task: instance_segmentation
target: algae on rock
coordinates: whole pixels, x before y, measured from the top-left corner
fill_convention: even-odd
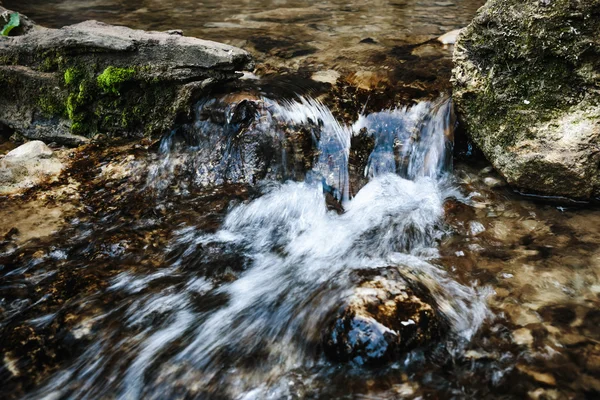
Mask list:
[[[494,166],[514,188],[535,194],[566,197],[587,200],[600,195],[600,0],[582,1],[558,0],[490,0],[479,11],[474,20],[460,35],[454,53],[455,68],[453,72],[454,100],[460,120],[465,124],[468,133]]]
[[[48,29],[34,25],[21,36],[0,38],[0,89],[4,95],[0,99],[0,122],[28,138],[76,145],[100,132],[114,137],[134,137],[160,135],[172,129],[178,117],[191,115],[191,105],[210,85],[238,78],[241,71],[253,68],[251,56],[245,51],[226,45],[168,33],[142,31],[90,21],[58,29]]]

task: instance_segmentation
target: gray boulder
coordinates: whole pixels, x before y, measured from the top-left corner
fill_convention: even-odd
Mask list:
[[[493,165],[513,187],[529,193],[589,200],[600,196],[600,0],[579,1],[539,0],[490,0],[479,11],[472,23],[461,33],[456,44],[454,56],[455,68],[453,72],[454,100],[458,114],[468,133]]]
[[[169,130],[177,119],[190,114],[192,103],[211,85],[240,77],[239,71],[254,68],[250,55],[241,49],[218,43],[182,36],[180,31],[160,32],[148,32],[91,21],[57,29],[33,26],[20,36],[0,37],[0,89],[4,95],[0,97],[0,122],[26,137],[69,144],[80,143],[100,132],[109,136],[132,137],[159,135]]]

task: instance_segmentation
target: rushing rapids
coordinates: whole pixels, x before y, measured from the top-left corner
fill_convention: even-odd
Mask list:
[[[433,351],[457,357],[489,313],[485,301],[488,291],[458,284],[436,263],[438,242],[448,234],[444,224],[444,203],[449,198],[466,201],[454,186],[451,173],[452,117],[449,99],[360,116],[351,127],[339,123],[325,106],[312,98],[278,102],[263,98],[242,100],[224,107],[219,99],[199,103],[196,120],[164,138],[156,159],[127,165],[140,177],[141,190],[160,202],[164,195],[183,199],[193,197],[194,188],[236,184],[254,184],[259,192],[244,202],[234,201],[217,229],[206,229],[184,220],[175,227],[163,253],[164,260],[154,268],[135,268],[115,274],[95,293],[69,306],[90,311],[92,315],[74,328],[71,341],[85,338],[85,344],[70,362],[27,398],[224,398],[247,399],[300,397],[314,389],[303,386],[336,374],[336,356],[326,357],[323,350],[333,342],[350,372],[376,363],[392,371],[425,362]],[[376,313],[360,316],[350,309],[350,321],[331,329],[337,314],[357,296],[373,296],[376,290],[396,294],[395,315],[404,315],[403,320],[389,320],[391,328]],[[348,172],[352,139],[361,137],[373,143],[359,178],[369,178],[364,186]],[[114,245],[107,250],[111,259],[127,258],[127,248]],[[90,240],[90,230],[79,226],[73,242]],[[29,322],[47,326],[58,314],[48,314]],[[425,314],[407,314],[406,308],[418,303],[427,310]],[[371,277],[360,291],[356,292],[356,274]],[[53,257],[65,257],[73,249],[57,249]],[[24,275],[33,266],[10,273]],[[112,299],[102,306],[102,297]]]

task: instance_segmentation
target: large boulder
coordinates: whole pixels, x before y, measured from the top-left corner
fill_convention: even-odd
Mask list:
[[[149,32],[90,21],[58,29],[49,29],[33,25],[18,36],[0,37],[0,122],[28,138],[76,144],[99,132],[114,136],[135,136],[161,134],[170,129],[178,117],[189,115],[191,103],[210,85],[240,77],[239,72],[253,67],[250,55],[241,49],[218,43],[182,36],[180,31],[160,32]]]
[[[470,136],[497,170],[516,188],[529,193],[589,200],[600,195],[600,0],[490,0],[479,11],[472,23],[460,34],[454,53],[455,68],[453,72],[454,100],[458,113]]]

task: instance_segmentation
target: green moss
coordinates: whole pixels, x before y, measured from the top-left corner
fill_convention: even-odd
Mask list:
[[[77,98],[77,94],[74,93],[70,93],[67,100],[66,107],[67,115],[70,120],[74,121],[76,120]]]
[[[38,109],[49,118],[62,117],[70,121],[72,133],[89,137],[100,131],[111,135],[124,136],[163,133],[163,122],[171,117],[173,101],[177,94],[177,86],[155,79],[150,72],[150,67],[119,68],[114,66],[100,67],[90,64],[61,63],[56,55],[48,54],[47,58],[52,68],[58,68],[56,72],[60,78],[60,90],[56,90],[55,84],[39,89]],[[37,66],[42,62],[41,58],[36,57]],[[0,75],[0,81],[4,80]],[[159,117],[165,115],[164,119]]]
[[[66,85],[76,85],[82,80],[84,73],[81,69],[73,67],[72,67],[65,69],[64,76],[64,81]]]
[[[52,72],[59,71],[65,67],[65,60],[63,56],[57,52],[50,50],[35,56],[36,61],[39,65],[39,70],[43,72]]]
[[[95,123],[86,121],[78,121],[76,122],[72,122],[71,128],[71,132],[74,134],[85,136],[90,136],[97,132],[96,126]]]
[[[133,79],[136,74],[136,70],[133,68],[120,68],[109,66],[97,77],[97,83],[100,88],[106,93],[110,93],[119,95],[121,87],[124,83]]]
[[[49,74],[41,74],[39,80],[27,81],[27,87],[21,84],[20,75],[16,73],[0,74],[0,84],[12,103],[27,103],[29,95],[35,96],[36,105],[35,110],[36,118],[68,120],[72,133],[87,136],[92,136],[99,131],[116,136],[136,136],[144,134],[162,134],[173,113],[173,104],[180,86],[160,80],[152,71],[151,66],[109,66],[101,64],[103,57],[80,57],[61,50],[40,50],[35,52],[7,54],[0,57],[0,64],[11,65],[15,64],[27,66]]]
[[[14,56],[4,55],[2,56],[0,56],[0,65],[13,65],[17,64],[16,59]]]
[[[93,134],[96,130],[96,119],[92,111],[94,102],[98,92],[98,88],[92,72],[87,71],[81,68],[71,67],[64,71],[64,81],[68,89],[68,96],[66,102],[65,108],[66,116],[72,121],[71,130],[73,134]]]
[[[45,94],[41,94],[38,99],[37,103],[41,110],[44,115],[49,118],[62,115],[65,111],[65,107],[61,100],[51,95]]]
[[[71,129],[72,133],[77,134],[84,134],[86,133],[86,129],[84,124],[81,122],[73,122],[71,126]]]

